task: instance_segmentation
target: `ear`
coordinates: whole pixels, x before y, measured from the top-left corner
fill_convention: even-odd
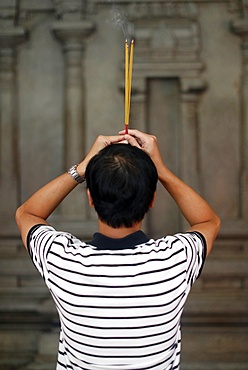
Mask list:
[[[154,192],[154,195],[152,200],[149,206],[149,208],[153,208],[155,202],[156,196],[156,192]]]
[[[92,199],[89,189],[87,189],[88,202],[90,206],[90,207],[94,208],[93,200]]]

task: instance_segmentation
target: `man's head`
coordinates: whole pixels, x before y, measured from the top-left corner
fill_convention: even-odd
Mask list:
[[[125,227],[130,227],[136,224],[142,220],[152,203],[156,189],[158,178],[157,170],[149,155],[139,148],[126,144],[114,144],[108,146],[102,150],[90,160],[85,173],[87,186],[89,190],[95,209],[101,221],[114,228]]]

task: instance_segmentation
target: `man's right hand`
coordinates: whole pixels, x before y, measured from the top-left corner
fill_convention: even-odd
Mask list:
[[[134,129],[129,129],[127,134],[124,135],[124,137],[130,145],[135,146],[145,151],[149,154],[155,165],[157,169],[159,176],[160,169],[165,166],[164,165],[158,145],[156,136],[141,132],[141,131]],[[125,132],[121,131],[118,133],[122,135]]]

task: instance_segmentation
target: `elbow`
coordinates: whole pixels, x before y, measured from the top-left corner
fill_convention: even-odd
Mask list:
[[[221,226],[221,220],[219,216],[217,215],[215,215],[215,221],[216,235],[217,236],[220,230]]]
[[[218,229],[219,230],[220,230],[221,224],[221,219],[217,214],[216,216],[216,222]]]
[[[19,207],[18,207],[15,213],[15,220],[18,227],[19,227],[21,218],[22,216],[22,206],[21,206]]]

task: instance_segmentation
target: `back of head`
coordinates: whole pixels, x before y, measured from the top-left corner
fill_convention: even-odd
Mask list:
[[[92,198],[95,209],[101,221],[114,228],[123,227],[130,227],[141,221],[144,217],[153,199],[156,188],[158,177],[156,168],[149,155],[139,148],[126,144],[113,144],[103,149],[95,156],[90,161],[86,170],[86,182]]]

